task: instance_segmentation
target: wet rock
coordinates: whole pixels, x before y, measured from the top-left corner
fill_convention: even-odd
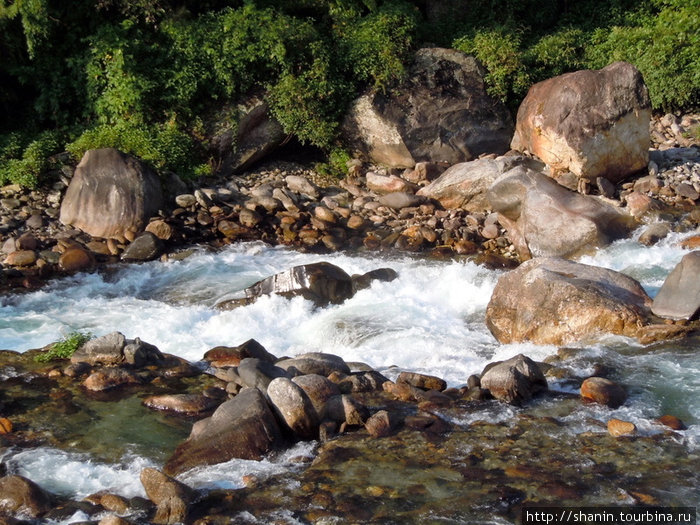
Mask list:
[[[0,478],[0,512],[25,515],[34,518],[40,517],[53,508],[50,495],[35,483],[24,477],[16,475],[11,475]]]
[[[128,340],[122,350],[125,362],[137,368],[140,368],[149,365],[157,365],[164,361],[165,357],[156,346],[142,341],[138,337],[133,340]]]
[[[287,371],[271,363],[255,358],[244,358],[239,365],[237,371],[243,386],[260,389],[264,394],[269,384],[273,379],[283,377],[290,377]]]
[[[276,419],[261,392],[254,388],[244,388],[237,396],[219,406],[212,416],[199,421],[194,425],[188,439],[179,445],[164,467],[164,472],[169,475],[176,475],[197,466],[221,463],[236,458],[259,460],[265,454],[281,446],[284,442]]]
[[[126,337],[121,332],[113,332],[100,337],[91,339],[85,343],[74,352],[71,358],[71,363],[87,363],[91,365],[101,364],[106,365],[116,365],[124,362],[124,357],[123,350],[127,343]]]
[[[100,506],[106,510],[124,515],[128,513],[129,509],[128,501],[124,498],[118,495],[105,492],[99,492],[88,496],[85,500],[96,505]]]
[[[633,192],[625,196],[626,207],[631,216],[639,218],[652,211],[662,210],[664,207],[663,203],[647,195],[634,191]]]
[[[60,220],[63,224],[73,226],[95,237],[107,238],[124,236],[128,231],[135,232],[142,231],[151,216],[155,216],[163,205],[163,198],[159,177],[136,158],[111,148],[87,151],[77,167],[61,204]]]
[[[372,438],[378,438],[390,436],[396,424],[395,418],[386,410],[380,410],[367,419],[365,423],[365,428]]]
[[[519,151],[528,151],[540,158],[556,172],[568,171],[593,183],[600,176],[616,182],[647,167],[649,159],[649,124],[651,116],[651,104],[647,89],[638,70],[629,63],[616,62],[600,70],[587,70],[564,74],[533,85],[518,110],[516,128],[511,147]]]
[[[316,411],[317,415],[323,415],[325,404],[331,397],[341,395],[341,392],[337,385],[325,377],[317,374],[308,374],[299,376],[293,378],[292,381],[300,387],[307,395]]]
[[[350,369],[341,357],[332,354],[322,353],[306,353],[291,359],[282,360],[275,363],[278,367],[282,368],[292,375],[317,374],[326,377],[332,373],[337,371],[346,374],[350,374]]]
[[[649,225],[639,237],[639,242],[647,246],[651,246],[663,239],[671,232],[671,225],[666,222],[659,222]]]
[[[405,383],[424,390],[435,390],[442,391],[446,389],[447,385],[445,381],[437,377],[424,374],[409,372],[403,372],[399,373],[396,383]]]
[[[678,417],[671,415],[665,415],[660,417],[657,421],[661,424],[673,430],[683,430],[687,429],[686,425]]]
[[[197,415],[202,414],[214,409],[220,404],[220,400],[199,394],[168,394],[164,395],[150,396],[143,400],[143,405],[151,409],[158,410],[188,415]]]
[[[303,439],[317,439],[319,423],[317,412],[310,399],[302,388],[287,378],[276,378],[268,384],[267,394],[272,407],[286,427],[295,435]]]
[[[536,363],[522,354],[518,355],[508,360],[489,364],[481,374],[481,387],[488,390],[498,400],[517,405],[529,400],[537,393],[548,390],[547,381]]]
[[[231,347],[219,346],[211,349],[204,354],[203,359],[215,367],[238,366],[241,360],[247,358],[255,358],[272,363],[278,360],[274,355],[270,354],[263,346],[254,339],[250,339],[237,347]]]
[[[553,179],[537,171],[518,166],[504,175],[489,188],[487,196],[493,210],[499,213],[499,222],[508,230],[508,238],[515,246],[521,259],[525,260],[534,257],[554,256],[569,257],[593,248],[607,245],[613,240],[627,235],[636,224],[633,218],[611,205],[592,197],[573,192],[556,183]]]
[[[362,426],[369,417],[369,411],[364,405],[349,395],[341,395],[339,396],[334,396],[328,399],[325,405],[322,417],[321,419],[327,419],[341,424],[346,423],[353,426]]]
[[[140,479],[148,497],[157,507],[156,513],[153,519],[154,524],[174,524],[184,522],[187,517],[188,505],[195,500],[195,493],[191,488],[153,468],[145,468],[140,475]]]
[[[653,313],[661,317],[672,319],[685,319],[689,320],[695,318],[700,310],[700,272],[700,251],[695,251],[685,255],[668,276],[655,298],[651,307]]]
[[[608,379],[600,377],[590,377],[583,381],[581,385],[580,392],[581,398],[587,401],[590,401],[605,405],[611,408],[617,408],[623,404],[627,397],[625,389],[620,385]]]
[[[649,317],[651,300],[638,282],[618,272],[573,262],[558,258],[541,258],[528,261],[499,278],[486,311],[486,324],[493,335],[502,343],[529,341],[538,344],[554,344],[561,345],[584,339],[593,339],[607,333],[638,337],[643,334],[643,326]]]
[[[122,368],[105,368],[92,372],[82,384],[87,389],[94,392],[99,392],[113,389],[128,385],[141,384],[140,378],[130,371]]]
[[[470,160],[484,153],[504,153],[512,136],[512,121],[505,107],[486,93],[483,70],[474,58],[456,50],[436,48],[424,48],[417,51],[405,81],[385,94],[375,90],[368,91],[354,102],[343,125],[345,140],[360,155],[378,164],[392,167],[409,168],[422,161],[456,163]]]
[[[157,220],[149,222],[144,231],[154,234],[155,236],[163,241],[167,241],[172,239],[174,235],[174,229],[170,224],[163,220]]]
[[[613,418],[607,422],[607,428],[610,435],[614,437],[632,436],[632,435],[636,434],[637,428],[633,423]]]
[[[93,256],[89,251],[79,247],[73,247],[66,250],[60,257],[58,263],[60,268],[69,272],[74,272],[87,271],[93,269],[95,265],[95,260]]]
[[[159,257],[163,252],[163,243],[157,236],[147,230],[133,240],[122,254],[121,259],[128,262],[145,261],[153,260]]]
[[[249,304],[262,295],[276,294],[286,297],[300,296],[312,301],[318,306],[325,306],[329,304],[340,304],[353,295],[351,278],[345,271],[338,267],[325,262],[296,266],[286,271],[261,280],[238,294],[240,297],[222,299],[216,306],[221,309],[230,309],[243,304]]]
[[[372,282],[376,280],[383,282],[390,282],[398,278],[398,272],[390,268],[381,268],[373,270],[361,275],[354,274],[351,278],[352,279],[353,289],[356,291],[370,287]]]
[[[12,432],[13,428],[13,425],[10,419],[4,417],[0,417],[0,435],[8,434]],[[0,405],[0,408],[2,408],[2,405]]]

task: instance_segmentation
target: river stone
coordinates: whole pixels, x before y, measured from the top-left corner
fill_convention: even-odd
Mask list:
[[[256,358],[243,358],[237,369],[238,374],[241,380],[243,386],[260,389],[264,394],[267,390],[268,386],[273,379],[283,377],[289,377],[287,371],[267,361]]]
[[[303,389],[288,378],[279,377],[271,381],[267,389],[268,398],[274,410],[287,428],[297,437],[303,439],[317,439],[319,423],[317,412],[311,401]]]
[[[373,172],[368,172],[365,177],[367,188],[370,190],[380,194],[387,194],[401,192],[406,192],[412,187],[406,180],[394,175],[383,175]]]
[[[146,227],[145,231],[149,232],[153,234],[160,239],[164,241],[168,241],[172,238],[174,234],[174,230],[172,226],[163,220],[156,220],[150,222]]]
[[[211,349],[204,354],[203,359],[215,367],[236,366],[240,364],[241,360],[249,357],[261,359],[270,363],[274,363],[277,359],[274,355],[270,354],[263,346],[254,339],[250,339],[239,346],[233,347],[219,346]]]
[[[445,381],[437,377],[429,375],[411,372],[404,372],[406,371],[400,373],[396,381],[398,383],[405,383],[424,390],[435,390],[442,391],[446,389],[447,385]]]
[[[649,161],[651,102],[641,74],[633,65],[623,62],[615,62],[600,70],[584,70],[558,76],[533,85],[518,110],[515,132],[511,145],[514,150],[531,152],[549,165],[554,173],[570,172],[593,183],[599,176],[617,182],[647,167]]]
[[[368,433],[374,438],[386,437],[390,435],[395,425],[395,423],[390,413],[385,410],[380,410],[367,419],[364,426]]]
[[[636,434],[637,428],[633,423],[613,418],[607,422],[607,427],[608,431],[611,436],[616,437],[630,436]]]
[[[157,365],[164,361],[164,356],[156,346],[142,341],[138,337],[133,340],[127,341],[123,349],[124,360],[129,364],[139,368],[149,365]]]
[[[257,282],[236,295],[243,297],[229,299],[225,298],[217,304],[217,308],[228,309],[253,302],[262,295],[277,294],[286,297],[301,296],[314,302],[316,306],[326,306],[330,304],[339,304],[353,296],[352,279],[343,269],[326,262],[320,262],[295,267]]]
[[[279,361],[275,364],[293,375],[316,374],[326,377],[336,371],[341,373],[350,374],[350,369],[343,359],[336,355],[325,353],[306,353],[293,358]]]
[[[244,388],[237,396],[219,406],[212,416],[199,421],[193,426],[192,431],[187,440],[180,444],[164,466],[164,473],[174,476],[197,466],[210,465],[226,462],[234,458],[259,460],[267,453],[281,446],[284,442],[279,426],[262,393],[256,388]]]
[[[480,212],[492,209],[486,194],[490,187],[500,176],[519,165],[525,165],[537,170],[543,170],[543,164],[534,159],[529,159],[520,155],[508,155],[495,158],[484,158],[456,164],[450,167],[435,180],[418,191],[417,195],[436,200],[446,209],[459,208],[472,212]]]
[[[189,415],[196,415],[208,412],[216,407],[220,404],[220,400],[199,394],[167,394],[163,395],[150,396],[143,400],[143,405],[151,409]]]
[[[101,364],[110,366],[120,364],[124,362],[124,357],[123,350],[127,343],[125,336],[119,332],[113,332],[100,337],[90,339],[75,351],[71,357],[71,363],[78,363],[84,362],[92,365]]]
[[[8,254],[3,263],[8,266],[20,267],[29,266],[33,265],[37,260],[37,254],[32,250],[18,250]]]
[[[152,233],[147,231],[138,236],[134,241],[127,246],[121,257],[122,261],[129,261],[133,262],[140,261],[148,261],[158,258],[163,252],[163,242],[157,236]]]
[[[378,200],[379,203],[390,208],[398,210],[409,207],[414,207],[418,206],[424,202],[423,198],[415,194],[403,191],[398,192],[394,192],[381,196]]]
[[[647,246],[651,246],[668,236],[671,231],[671,224],[667,222],[657,222],[648,226],[640,236],[639,238],[639,242]]]
[[[355,292],[370,287],[372,282],[376,280],[383,282],[390,282],[399,277],[398,272],[391,268],[377,268],[379,269],[372,270],[361,275],[353,274],[351,278],[352,279],[353,289]]]
[[[99,369],[93,372],[83,381],[83,386],[88,390],[96,392],[109,390],[127,385],[140,384],[141,380],[132,371],[121,368],[113,367]]]
[[[523,263],[516,269],[502,275],[496,285],[486,311],[486,325],[500,343],[510,343],[530,341],[537,344],[552,344],[561,345],[585,339],[594,339],[604,334],[610,333],[632,337],[638,336],[649,315],[651,300],[638,282],[627,276],[615,271],[556,258],[538,258]]]
[[[79,247],[71,247],[61,254],[58,261],[59,267],[68,272],[77,272],[91,270],[95,265],[95,260],[93,256],[89,251]]]
[[[16,475],[11,475],[0,478],[0,513],[19,514],[28,516],[36,519],[53,508],[50,495],[35,483],[24,477]]]
[[[608,379],[600,377],[591,377],[584,380],[580,388],[580,395],[582,399],[605,405],[611,408],[617,408],[625,402],[627,395],[624,388],[620,385]]]
[[[303,195],[312,200],[317,200],[320,195],[319,189],[313,182],[309,181],[306,177],[298,175],[289,175],[285,177],[285,182],[288,188],[291,192]]]
[[[190,487],[153,468],[144,468],[139,476],[147,496],[157,507],[156,513],[152,523],[173,525],[184,522],[187,515],[188,505],[195,500],[196,494]]]
[[[175,201],[177,205],[183,208],[187,208],[195,205],[197,201],[193,194],[182,194],[175,197]]]
[[[332,396],[328,399],[325,405],[322,417],[321,419],[334,421],[340,424],[345,423],[354,426],[362,426],[369,417],[369,411],[364,405],[349,395]]]
[[[138,232],[143,230],[150,217],[155,216],[163,205],[161,184],[157,175],[138,159],[111,148],[88,150],[79,163],[61,204],[60,221],[64,224],[78,228],[95,237],[109,238],[125,236],[129,232]]]
[[[317,374],[307,374],[299,376],[293,378],[292,381],[300,387],[307,395],[319,416],[323,414],[324,408],[326,403],[331,397],[340,395],[341,392],[337,385],[325,377]]]
[[[519,354],[508,360],[489,364],[482,373],[480,383],[482,388],[489,390],[492,396],[501,401],[517,405],[529,400],[538,393],[548,389],[547,381],[538,365],[524,354]]]
[[[343,123],[344,140],[358,156],[366,158],[377,164],[395,168],[411,168],[418,162],[445,162],[451,165],[473,159],[484,153],[506,153],[513,131],[512,120],[508,111],[502,103],[487,94],[484,82],[484,71],[475,58],[456,50],[431,47],[418,50],[403,83],[385,91],[370,89],[353,103]]]
[[[607,245],[613,240],[626,236],[636,224],[634,218],[615,207],[592,196],[587,196],[568,190],[544,174],[523,166],[518,166],[505,174],[488,189],[487,198],[493,210],[499,213],[499,221],[507,230],[509,239],[515,246],[521,259],[552,256],[571,257],[582,252]]]
[[[668,276],[654,299],[652,306],[652,312],[661,317],[678,320],[683,319],[689,320],[695,318],[700,311],[700,251],[694,251],[685,255]]]

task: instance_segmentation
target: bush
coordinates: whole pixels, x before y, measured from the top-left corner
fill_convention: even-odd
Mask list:
[[[14,183],[27,188],[35,188],[38,184],[41,177],[49,167],[48,157],[61,151],[61,134],[53,131],[46,131],[39,134],[37,138],[27,143],[21,133],[12,133],[4,136],[0,143],[0,184]]]
[[[34,357],[36,362],[45,363],[57,359],[69,359],[75,352],[78,348],[91,339],[92,335],[86,332],[73,331],[59,341],[54,343],[46,350]]]

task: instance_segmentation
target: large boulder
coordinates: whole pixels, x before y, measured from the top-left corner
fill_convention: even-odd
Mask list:
[[[554,173],[568,171],[593,182],[600,176],[616,182],[647,167],[649,157],[648,150],[650,146],[649,125],[651,114],[651,105],[647,89],[639,71],[629,63],[616,62],[600,70],[587,70],[570,73],[549,79],[532,86],[518,110],[515,132],[511,145],[512,149],[531,152],[551,167]]]
[[[261,296],[275,294],[287,297],[301,296],[312,301],[318,306],[325,306],[329,304],[339,304],[353,296],[353,285],[351,277],[341,268],[326,262],[320,262],[311,264],[301,265],[261,280],[237,294],[242,297],[226,298],[218,303],[217,307],[221,309],[228,309],[253,302]]]
[[[521,353],[508,360],[494,363],[487,366],[482,373],[480,384],[482,388],[489,390],[492,396],[499,400],[512,404],[518,405],[532,398],[535,394],[548,389],[547,382],[539,366],[533,361]]]
[[[486,324],[493,335],[502,343],[511,343],[529,341],[540,344],[565,344],[580,340],[593,339],[604,334],[615,334],[636,337],[643,333],[643,325],[649,321],[651,300],[637,281],[613,270],[586,265],[559,258],[538,258],[526,262],[499,278],[486,310]]]
[[[156,215],[163,206],[163,198],[160,180],[157,175],[138,159],[112,148],[88,150],[78,165],[61,204],[60,220],[63,224],[76,227],[95,237],[112,238],[122,238],[128,233],[142,232],[150,217]]]
[[[487,197],[492,209],[499,213],[499,221],[507,230],[509,239],[515,246],[521,259],[525,260],[531,257],[552,256],[570,257],[585,251],[607,245],[610,241],[626,236],[637,223],[634,218],[615,207],[595,197],[582,195],[567,189],[546,175],[523,166],[517,166],[499,179],[488,189]]]
[[[512,119],[504,105],[487,94],[484,83],[484,71],[474,58],[456,50],[437,48],[425,48],[418,51],[405,81],[385,93],[369,91],[354,102],[343,124],[344,135],[349,145],[360,155],[376,163],[399,168],[411,167],[422,161],[457,163],[471,160],[484,153],[503,153],[508,150],[513,130]]]
[[[668,276],[653,301],[652,310],[657,316],[678,320],[685,319],[689,320],[697,317],[700,310],[700,251],[695,251],[685,255]]]
[[[187,440],[180,444],[164,466],[164,473],[174,476],[197,466],[222,463],[235,458],[258,460],[265,454],[281,446],[284,441],[277,421],[262,393],[256,388],[245,388],[235,397],[219,406],[212,416],[196,422]]]
[[[486,196],[492,184],[506,172],[519,165],[525,164],[537,169],[542,169],[544,166],[533,159],[518,155],[509,155],[495,158],[484,158],[456,164],[450,167],[435,180],[418,191],[417,195],[437,200],[445,209],[461,208],[471,212],[479,212],[492,209]]]

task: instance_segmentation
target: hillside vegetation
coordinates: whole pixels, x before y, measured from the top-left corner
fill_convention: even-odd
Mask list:
[[[531,84],[554,75],[582,68],[600,68],[617,59],[632,62],[643,72],[655,108],[666,111],[692,108],[700,103],[700,0],[494,0],[479,2],[463,0],[230,0],[73,0],[0,0],[0,184],[11,182],[33,187],[49,167],[50,155],[67,150],[77,158],[88,148],[113,146],[140,157],[160,170],[171,170],[184,177],[204,176],[213,170],[207,151],[206,117],[253,91],[266,92],[273,113],[287,133],[339,159],[338,125],[351,100],[367,87],[387,91],[404,76],[414,50],[423,45],[454,47],[476,56],[486,66],[489,90],[515,111]]]

